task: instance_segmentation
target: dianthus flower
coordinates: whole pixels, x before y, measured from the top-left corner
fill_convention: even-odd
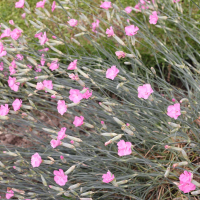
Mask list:
[[[54,170],[54,176],[55,174],[54,179],[54,180],[58,185],[63,186],[65,185],[68,180],[68,176],[66,175],[65,174],[63,170],[61,169],[59,169],[59,171]]]
[[[77,69],[77,59],[75,60],[69,64],[68,68],[66,69],[70,70],[74,70]]]
[[[154,12],[153,10],[152,15],[150,15],[149,19],[149,23],[152,24],[157,24],[158,18],[157,12],[155,10]]]
[[[100,7],[107,10],[112,7],[111,2],[106,1],[102,3],[102,1]]]
[[[67,111],[67,107],[64,100],[59,100],[57,104],[58,104],[57,108],[59,113],[62,115]]]
[[[114,180],[115,176],[114,178],[114,174],[113,176],[109,170],[106,174],[103,174],[102,179],[103,177],[103,182],[108,183]]]
[[[115,66],[110,67],[112,68],[107,69],[106,74],[106,78],[113,80],[114,80],[114,79],[117,75],[119,73],[119,69]]]
[[[37,153],[36,152],[33,156],[32,154],[31,161],[31,165],[34,167],[39,167],[42,162],[42,160],[41,156]]]
[[[12,104],[14,111],[15,111],[19,110],[22,104],[22,100],[20,99],[15,99],[15,100]]]
[[[181,113],[180,110],[180,105],[181,104],[177,103],[176,104],[168,106],[167,111],[167,115],[172,118],[177,119],[179,115],[180,117]]]
[[[126,142],[123,140],[121,140],[117,143],[118,147],[118,155],[121,156],[130,155],[132,153],[131,146],[132,146],[131,142]]]
[[[138,89],[138,98],[149,99],[147,98],[151,95],[150,94],[154,92],[152,89],[150,84],[144,84],[143,86],[139,86]]]
[[[179,178],[180,182],[179,189],[185,193],[187,193],[196,189],[196,187],[192,182],[191,184],[192,178],[192,173],[187,171],[183,171],[185,172],[181,174]]]
[[[125,27],[125,29],[126,35],[131,36],[135,35],[136,33],[137,35],[137,32],[139,29],[137,26],[132,25]]]
[[[75,103],[79,103],[83,98],[83,93],[82,95],[78,89],[70,89],[69,93],[70,93],[69,99]]]
[[[83,123],[84,117],[82,116],[78,117],[76,115],[73,123],[76,127],[77,127],[82,125]]]

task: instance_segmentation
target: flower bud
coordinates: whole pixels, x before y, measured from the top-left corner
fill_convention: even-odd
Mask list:
[[[79,183],[72,185],[67,189],[72,190],[76,188],[80,187],[81,184]]]
[[[43,176],[41,175],[42,182],[44,186],[47,186],[47,183]]]
[[[180,100],[180,103],[187,102],[188,102],[190,101],[186,98],[184,98]]]
[[[57,191],[63,191],[63,188],[57,187],[50,185],[49,186],[50,188]]]
[[[46,160],[42,160],[42,163],[52,165],[50,164],[54,164],[54,161]]]
[[[113,37],[117,42],[123,46],[125,46],[125,44],[118,36],[114,35]]]
[[[176,124],[171,122],[168,122],[169,125],[173,127],[180,128],[181,128],[180,124]]]
[[[74,141],[78,142],[82,142],[82,140],[78,138],[72,136],[66,135],[66,139],[67,138]]]
[[[179,166],[184,166],[188,165],[188,162],[186,161],[182,161],[184,162],[181,162],[173,164],[173,168],[175,168]]]
[[[96,192],[90,191],[87,192],[83,193],[79,196],[86,196],[91,195]]]
[[[112,108],[108,106],[105,106],[103,103],[99,102],[99,105],[107,111],[110,112],[112,112]]]
[[[113,133],[101,133],[101,135],[106,136],[112,137],[117,135],[119,134]]]
[[[89,78],[88,74],[87,74],[80,69],[78,67],[77,70],[83,77],[88,78]]]
[[[88,123],[84,122],[83,125],[89,128],[94,128],[94,126]]]
[[[196,195],[200,194],[200,190],[195,191],[191,192],[192,195]]]
[[[167,167],[167,169],[164,175],[164,177],[168,177],[168,176],[170,172],[170,167]]]
[[[113,118],[116,122],[122,126],[126,124],[117,118],[115,117],[114,117]]]
[[[65,173],[65,175],[67,175],[73,171],[75,169],[76,165],[74,165],[70,167]]]
[[[130,180],[123,180],[116,183],[119,185],[124,184],[128,182]]]
[[[76,150],[74,145],[69,144],[67,143],[61,142],[61,145],[66,147],[69,148]]]

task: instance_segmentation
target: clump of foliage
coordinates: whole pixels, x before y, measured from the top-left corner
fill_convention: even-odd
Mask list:
[[[0,164],[0,192],[6,193],[8,198],[29,199],[79,199],[83,200],[100,199],[169,199],[178,198],[191,199],[196,195],[200,195],[199,170],[199,100],[199,75],[200,71],[198,46],[199,42],[199,24],[193,15],[192,10],[199,10],[198,5],[192,1],[175,1],[167,2],[163,0],[148,1],[140,1],[139,9],[131,7],[132,11],[128,14],[119,2],[111,3],[111,7],[106,9],[97,2],[72,1],[67,0],[51,2],[47,0],[39,2],[39,7],[33,10],[26,1],[23,9],[30,17],[33,11],[41,20],[33,18],[26,22],[36,30],[31,37],[23,33],[19,26],[1,23],[1,30],[5,37],[1,37],[0,88],[1,93],[0,122],[2,131],[11,130],[20,131],[19,136],[25,138],[31,143],[28,147],[0,146],[1,159]],[[146,66],[140,53],[141,48],[155,61],[152,67]],[[156,23],[149,23],[149,18],[155,10],[157,14]],[[55,32],[48,26],[49,22],[54,25]],[[131,25],[137,30],[133,34]],[[85,48],[86,43],[93,48]],[[181,6],[188,7],[187,12]],[[169,70],[166,77],[166,66]],[[126,29],[131,26],[131,31]],[[58,120],[58,125],[54,124]]]

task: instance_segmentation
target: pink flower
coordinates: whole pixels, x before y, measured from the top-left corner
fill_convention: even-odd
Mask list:
[[[130,155],[132,153],[131,146],[132,146],[131,142],[126,142],[123,140],[121,140],[117,143],[118,147],[118,155],[121,156]]]
[[[90,94],[89,88],[85,88],[84,86],[83,90],[86,89],[88,90],[83,94],[82,93],[82,98],[87,99],[92,96],[92,90]]]
[[[136,33],[137,35],[137,32],[139,29],[137,26],[132,25],[125,27],[125,29],[126,35],[131,36],[135,35]]]
[[[1,35],[1,39],[5,37],[10,37],[11,30],[9,29],[5,29],[3,33]]]
[[[97,31],[95,29],[99,27],[99,22],[100,22],[97,18],[95,23],[94,21],[92,24],[92,31],[97,33]]]
[[[16,92],[18,91],[20,83],[18,82],[16,82],[16,78],[14,76],[13,78],[9,76],[8,84],[11,89],[12,90]]]
[[[2,61],[0,64],[0,71],[3,71],[4,65]]]
[[[181,113],[180,110],[180,105],[181,104],[177,103],[176,104],[168,106],[167,111],[167,115],[172,118],[177,119],[179,115],[180,117]]]
[[[52,36],[53,40],[54,39],[58,38],[56,36]]]
[[[3,44],[0,42],[0,57],[2,57],[6,55],[7,53],[4,48]]]
[[[44,90],[44,86],[45,87],[42,82],[38,82],[36,86],[36,89],[39,90]]]
[[[72,144],[74,144],[74,141],[72,140],[69,142]]]
[[[51,80],[44,80],[43,83],[44,87],[45,87],[51,90],[53,89],[53,85]],[[47,92],[46,90],[45,92]]]
[[[70,70],[74,70],[77,69],[77,59],[75,60],[69,64],[68,68],[66,69]]]
[[[26,16],[26,13],[24,13],[21,15],[24,20]]]
[[[47,0],[42,0],[44,1],[40,1],[36,3],[36,8],[40,8],[38,7],[44,8],[45,2]]]
[[[22,54],[17,54],[16,56],[17,60],[23,60],[23,58],[24,58]],[[15,63],[15,65],[16,65],[16,64]]]
[[[6,116],[7,115],[9,111],[8,104],[5,104],[5,106],[1,105],[0,110],[0,116]]]
[[[58,104],[57,108],[59,113],[62,115],[67,111],[67,107],[64,100],[59,100],[57,104]]]
[[[79,22],[75,19],[70,19],[68,22],[70,26],[75,27],[78,23]]]
[[[83,123],[84,117],[82,116],[78,117],[76,115],[73,123],[75,126],[76,127],[81,126]]]
[[[9,66],[10,75],[12,75],[16,73],[16,70],[11,66]]]
[[[147,98],[151,95],[150,94],[154,92],[152,89],[150,84],[144,84],[143,86],[139,86],[138,89],[138,98],[149,99]]]
[[[108,174],[103,174],[102,179],[103,177],[103,182],[106,183],[108,183],[114,180],[115,176],[114,178],[114,174],[113,176],[109,170],[107,173]]]
[[[69,93],[70,93],[69,99],[75,103],[79,103],[83,98],[83,93],[82,95],[78,89],[70,89]]]
[[[34,35],[36,36],[33,37],[40,39],[43,33],[41,32]]]
[[[154,12],[153,10],[152,15],[150,15],[149,19],[149,23],[152,24],[157,24],[158,18],[157,12],[155,10]]]
[[[32,66],[28,64],[27,64],[27,68],[28,66],[31,70]]]
[[[38,65],[38,67],[37,65],[35,71],[37,72],[41,72],[43,70],[39,67],[42,65]]]
[[[59,169],[59,171],[54,170],[54,176],[55,174],[54,179],[54,180],[58,185],[63,186],[65,185],[68,180],[67,181],[68,177],[68,176],[63,173],[65,172],[61,169]]]
[[[42,66],[44,66],[46,60],[44,58],[44,54],[43,53],[41,57],[41,61],[40,61]]]
[[[106,74],[106,78],[113,80],[114,80],[114,79],[117,75],[119,73],[119,69],[117,68],[115,67],[117,66],[112,66],[111,68],[107,69]]]
[[[24,8],[24,4],[25,0],[19,0],[19,1],[15,3],[15,8]]]
[[[76,75],[72,73],[73,74],[69,74],[69,77],[73,80],[78,80],[79,79],[78,75]]]
[[[49,48],[45,48],[37,51],[44,52],[42,51],[46,52],[49,51]]]
[[[134,8],[138,10],[140,10],[135,12],[141,12],[140,7],[140,3],[139,3],[137,4],[136,4]]]
[[[17,66],[15,62],[15,61],[14,59],[11,63],[11,64],[13,68],[17,68]],[[20,55],[19,53],[18,55]]]
[[[187,193],[196,189],[196,186],[192,183],[182,183],[178,186],[179,188],[179,189],[185,193]]]
[[[48,39],[46,35],[46,33],[45,31],[43,35],[38,37],[40,41],[40,44],[43,45],[48,41]]]
[[[180,2],[180,0],[173,0],[174,3],[176,3]]]
[[[53,61],[50,66],[49,69],[50,67],[51,71],[53,71],[59,68],[59,63],[58,65],[57,61]]]
[[[7,188],[6,199],[9,199],[14,196],[14,191],[12,190],[8,190]]]
[[[125,8],[126,13],[130,14],[129,13],[133,10],[132,9],[130,6]]]
[[[107,37],[109,37],[114,36],[114,32],[112,27],[111,25],[109,30],[107,27],[106,31]]]
[[[16,28],[10,33],[11,38],[15,40],[17,40],[21,35],[22,31]]]
[[[14,111],[15,111],[19,110],[22,104],[22,100],[20,99],[15,99],[15,100],[12,104]]]
[[[117,57],[118,55],[118,59],[123,58],[125,58],[126,54],[122,51],[116,51],[115,53]]]
[[[39,167],[42,162],[42,158],[41,157],[38,153],[34,153],[36,154],[32,155],[31,159],[31,163],[32,167]]]
[[[102,1],[100,7],[107,10],[112,7],[111,2],[105,2],[107,1],[103,2],[102,4]]]
[[[14,21],[13,20],[9,20],[9,23],[12,25],[14,25]]]
[[[66,135],[65,133],[66,129],[66,127],[62,127],[60,131],[58,133],[57,139],[60,140],[64,139]]]
[[[50,143],[53,149],[54,148],[55,148],[61,144],[60,140],[56,140],[52,139],[50,142]]]
[[[175,102],[177,100],[173,98],[172,97],[172,101]]]
[[[55,10],[56,6],[56,2],[54,1],[53,0],[52,7],[52,12]]]
[[[62,161],[64,158],[64,156],[61,155],[60,158]]]
[[[191,173],[187,171],[183,171],[185,172],[181,174],[179,178],[180,182],[179,189],[185,193],[187,193],[196,189],[196,187],[192,182],[191,184],[192,178],[192,173]]]
[[[165,149],[169,149],[169,146],[167,145],[165,145]]]
[[[51,98],[56,98],[56,95],[52,95]]]

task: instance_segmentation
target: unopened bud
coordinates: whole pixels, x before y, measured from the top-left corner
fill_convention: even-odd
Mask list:
[[[113,118],[116,122],[122,126],[126,124],[117,118],[115,117],[114,117]]]
[[[114,35],[113,37],[117,42],[123,46],[125,46],[125,44],[118,36]]]
[[[101,133],[101,135],[106,136],[112,137],[117,135],[119,134],[113,133]]]
[[[200,190],[195,191],[191,192],[192,195],[196,195],[200,194]]]
[[[116,183],[119,185],[124,184],[128,182],[130,180],[123,180]]]
[[[54,164],[54,161],[46,160],[42,160],[42,163],[51,165]]]
[[[67,175],[73,171],[75,169],[76,165],[74,165],[70,167],[65,173]]]
[[[168,122],[169,125],[173,127],[181,128],[180,124],[176,124],[171,122]]]
[[[63,188],[57,187],[50,185],[49,186],[50,188],[57,191],[63,191]]]
[[[66,135],[66,139],[67,138],[74,141],[78,142],[82,142],[82,140],[78,138],[72,136]]]
[[[79,183],[72,185],[67,189],[72,190],[76,188],[80,187],[81,184]]]
[[[188,165],[188,162],[186,161],[182,161],[184,162],[181,162],[173,164],[173,168],[175,168],[179,166],[184,166]]]
[[[16,156],[14,157],[19,156],[15,153],[11,152],[3,151],[3,153],[8,155],[11,156]]]
[[[99,102],[99,105],[107,111],[110,112],[112,112],[112,108],[108,106],[105,106],[103,103]]]
[[[182,149],[182,151],[181,151],[184,158],[189,161],[189,159],[185,151]]]
[[[167,169],[164,175],[164,177],[168,177],[168,176],[170,172],[170,167],[167,167]]]
[[[89,128],[94,128],[94,126],[88,123],[84,122],[83,125]]]
[[[69,148],[74,149],[75,151],[75,146],[67,143],[61,142],[61,145],[66,147]]]
[[[82,193],[80,196],[86,196],[91,195],[96,192],[89,191],[89,192]]]

